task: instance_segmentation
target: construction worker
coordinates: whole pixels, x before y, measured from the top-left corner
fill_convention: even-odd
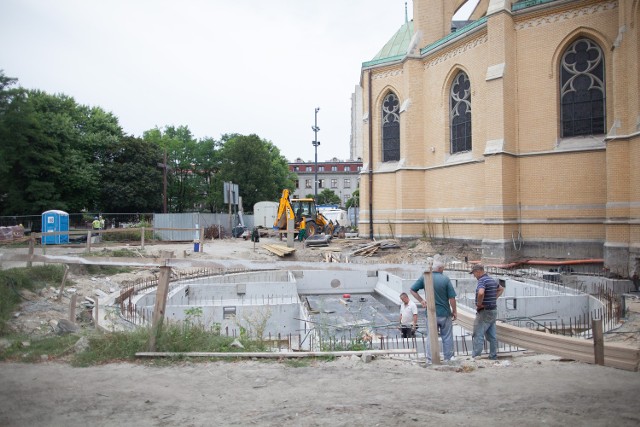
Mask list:
[[[304,217],[302,217],[300,224],[299,232],[298,237],[299,241],[304,241],[306,238],[306,218]]]
[[[102,216],[101,214],[99,217],[100,225],[100,229],[105,229],[105,221]]]
[[[92,229],[95,230],[100,230],[101,228],[101,223],[100,219],[96,216],[94,219],[92,223]],[[91,240],[92,242],[96,243],[100,241],[100,235],[101,234],[97,233],[96,234]]]

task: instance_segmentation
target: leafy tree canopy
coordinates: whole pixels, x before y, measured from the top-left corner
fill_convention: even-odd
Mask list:
[[[162,169],[157,166],[163,159],[162,148],[154,143],[130,136],[124,138],[112,145],[106,153],[110,160],[104,164],[102,177],[101,198],[104,202],[103,211],[115,213],[162,212],[163,173]]]
[[[359,195],[359,188],[352,193],[350,198],[349,199],[346,203],[345,207],[348,209],[351,207],[358,207],[360,206]]]
[[[260,201],[277,201],[284,187],[293,190],[295,183],[295,175],[289,171],[287,160],[280,153],[279,149],[269,141],[263,140],[254,134],[248,135],[228,134],[222,136],[221,145],[221,160],[219,173],[215,180],[217,196],[217,205],[222,207],[223,199],[223,182],[230,181],[239,185],[239,191],[243,201],[243,207],[248,211],[252,211],[254,204]]]
[[[318,199],[315,203],[321,205],[330,204],[334,204],[341,205],[341,201],[339,196],[332,190],[328,188],[324,188],[318,195]]]

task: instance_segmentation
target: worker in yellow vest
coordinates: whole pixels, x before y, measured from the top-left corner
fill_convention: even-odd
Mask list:
[[[302,217],[300,224],[299,232],[298,237],[299,241],[304,241],[306,238],[306,218],[304,217]]]

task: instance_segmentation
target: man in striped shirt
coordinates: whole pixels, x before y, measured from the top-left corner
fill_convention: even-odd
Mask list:
[[[497,308],[497,300],[505,289],[494,279],[485,273],[484,266],[480,264],[475,264],[470,273],[478,280],[475,296],[476,308],[477,311],[474,323],[473,338],[473,348],[472,357],[479,357],[483,350],[485,335],[490,347],[489,356],[489,360],[497,360],[497,339],[496,330]]]

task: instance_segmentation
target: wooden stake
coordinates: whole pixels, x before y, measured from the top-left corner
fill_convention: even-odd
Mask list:
[[[64,290],[66,280],[68,275],[69,267],[66,263],[64,266],[65,269],[61,283],[61,284],[58,296],[57,297],[57,301],[61,301],[63,292]]]
[[[288,219],[287,222],[287,247],[292,248],[294,247],[294,228],[295,228],[293,219]]]
[[[69,314],[69,319],[71,322],[75,322],[76,318],[76,308],[77,294],[73,293],[71,297],[70,307]]]
[[[155,305],[153,315],[151,332],[149,342],[149,351],[155,351],[156,345],[156,340],[161,330],[166,308],[166,303],[169,287],[169,281],[171,274],[171,267],[165,266],[160,266],[160,276],[156,293]]]
[[[592,322],[593,337],[594,343],[594,350],[595,364],[604,366],[604,347],[603,330],[603,326],[602,319],[593,319]]]
[[[87,252],[89,252],[91,251],[91,247],[92,231],[90,230],[88,231],[87,232],[86,249]]]
[[[34,254],[35,244],[35,239],[36,238],[32,237],[29,240],[29,252],[28,252],[30,259],[27,263],[27,267],[30,268],[32,267],[32,259]]]
[[[431,267],[429,267],[429,270],[424,272],[424,281],[425,299],[427,303],[427,323],[432,359],[432,363],[438,365],[440,364],[440,351],[438,339],[438,332],[436,314],[434,288]]]

